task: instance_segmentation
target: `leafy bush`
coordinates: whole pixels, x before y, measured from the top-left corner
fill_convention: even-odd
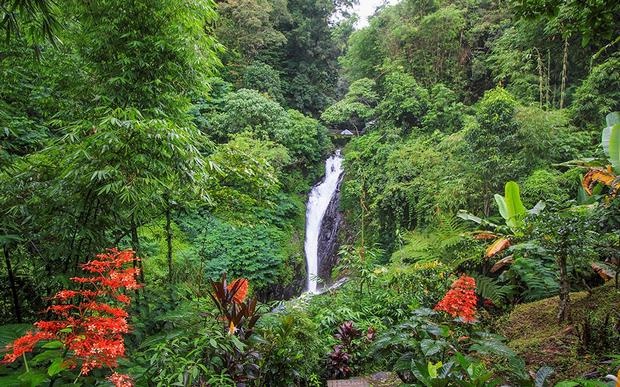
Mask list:
[[[374,90],[376,86],[375,81],[367,78],[363,78],[354,82],[350,85],[349,90],[343,99],[330,106],[322,113],[321,118],[329,124],[336,125],[343,129],[349,129],[358,134],[363,131],[367,122],[374,118],[378,96]]]
[[[481,361],[494,359],[498,365],[502,362],[510,362],[515,365],[514,374],[522,373],[524,364],[520,363],[514,352],[504,344],[501,337],[484,332],[475,331],[473,326],[465,325],[454,326],[441,322],[435,312],[427,309],[417,309],[408,320],[378,335],[377,339],[371,346],[371,356],[381,355],[389,358],[388,363],[404,382],[411,383],[415,382],[430,386],[441,385],[450,385],[448,382],[458,380],[473,381],[479,378],[484,382],[496,377],[483,366]],[[439,378],[446,379],[442,384],[434,384],[427,379]],[[455,363],[465,367],[452,369]],[[444,372],[435,372],[444,364]],[[430,368],[435,366],[435,371]]]
[[[567,190],[564,178],[562,174],[554,170],[538,169],[526,178],[522,184],[523,200],[524,204],[528,207],[532,207],[540,200],[556,202],[560,203],[569,200],[573,194]]]
[[[448,134],[457,132],[461,130],[463,126],[463,121],[465,114],[468,110],[464,104],[460,102],[457,94],[442,83],[439,83],[434,85],[430,91],[430,95],[429,110],[422,120],[422,124],[425,132],[430,133],[436,130]]]
[[[283,242],[283,233],[275,228],[260,224],[252,228],[236,226],[211,217],[203,218],[200,231],[193,242],[197,245],[197,251],[201,258],[204,272],[207,278],[216,279],[225,272],[231,276],[248,278],[258,290],[277,283],[278,277],[277,273],[281,273],[283,264],[286,260],[282,250],[278,248]]]
[[[268,94],[272,99],[281,104],[285,103],[283,98],[281,81],[279,72],[268,64],[260,62],[255,62],[250,65],[245,67],[243,71],[242,82],[243,88],[256,90],[262,93]]]
[[[231,135],[248,131],[255,134],[258,138],[265,139],[274,139],[277,133],[286,133],[289,125],[289,119],[285,109],[276,102],[271,100],[255,90],[242,89],[232,93],[228,94],[225,98],[224,104],[220,113],[213,116],[209,132],[209,136],[219,142],[225,142]]]
[[[257,334],[259,338],[257,342],[257,350],[261,353],[260,372],[257,382],[267,385],[283,384],[287,385],[310,384],[320,371],[323,355],[327,352],[326,338],[319,334],[317,324],[299,307],[288,307],[283,311],[265,315],[260,321],[257,327]]]
[[[609,113],[616,111],[620,111],[620,76],[618,69],[620,66],[620,56],[616,53],[602,63],[595,66],[587,77],[583,82],[575,91],[574,101],[571,108],[574,119],[577,125],[592,129],[598,129],[602,124],[600,117],[603,117]]]
[[[347,378],[356,372],[357,367],[360,360],[361,353],[369,343],[371,343],[375,336],[375,331],[373,327],[369,327],[365,333],[357,329],[352,321],[346,321],[337,327],[337,333],[333,336],[339,342],[333,347],[333,351],[328,354],[328,373],[331,377],[340,378]]]
[[[413,128],[420,125],[424,116],[427,112],[429,103],[429,94],[427,90],[418,84],[414,77],[406,73],[400,68],[390,72],[386,76],[382,86],[385,96],[379,104],[377,108],[381,119],[386,125],[392,124],[401,129],[403,133],[409,133]]]

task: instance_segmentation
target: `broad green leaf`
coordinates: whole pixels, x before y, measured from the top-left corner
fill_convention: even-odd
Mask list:
[[[31,370],[30,372],[27,372],[19,376],[20,383],[20,387],[26,386],[30,386],[32,387],[42,385],[44,381],[48,379],[47,375],[44,372]]]
[[[21,383],[20,379],[18,374],[10,374],[12,375],[4,376],[0,377],[0,386],[11,387],[19,387]]]
[[[609,140],[609,158],[615,172],[618,173],[620,170],[620,124],[617,124],[611,127],[611,132]]]
[[[64,364],[64,359],[60,357],[59,357],[55,359],[54,360],[48,368],[47,372],[49,376],[53,376],[56,375],[61,372],[68,367]]]
[[[509,218],[505,200],[504,197],[498,194],[495,194],[494,197],[499,209],[500,215],[506,220],[510,219]]]
[[[30,364],[34,365],[38,365],[44,363],[45,363],[59,357],[60,355],[59,351],[48,350],[40,353],[33,357],[29,362]]]
[[[603,128],[602,132],[601,143],[604,153],[608,158],[609,156],[609,145],[611,134],[611,130],[612,126],[608,126],[604,128]]]
[[[430,339],[425,339],[420,342],[420,346],[423,354],[427,357],[429,357],[440,352],[441,351],[441,347],[440,343],[436,340]]]
[[[60,341],[56,340],[55,341],[51,341],[42,345],[42,348],[47,349],[56,349],[61,348],[65,345]]]
[[[437,378],[438,374],[438,370],[443,366],[443,364],[440,360],[438,363],[434,364],[430,362],[428,362],[428,372],[429,376],[433,379]]]
[[[580,383],[573,381],[563,381],[556,384],[555,383],[555,387],[576,387],[580,385]]]
[[[540,213],[546,206],[545,202],[541,201],[539,201],[533,208],[527,211],[529,214],[536,215],[540,214]]]
[[[483,222],[482,218],[476,216],[466,211],[462,210],[460,210],[456,216],[462,219],[472,221],[478,224],[480,224]]]
[[[607,126],[603,129],[601,142],[605,155],[609,157],[609,145],[611,134],[611,129],[616,125],[620,124],[620,112],[611,112],[606,117],[606,122]]]
[[[521,200],[520,195],[519,187],[517,183],[513,181],[509,181],[505,187],[505,193],[506,211],[508,215],[507,224],[510,228],[514,229],[520,227],[526,214],[526,209]]]
[[[613,113],[609,113],[606,117],[606,122],[608,127],[611,127],[620,124],[620,112],[611,112]]]

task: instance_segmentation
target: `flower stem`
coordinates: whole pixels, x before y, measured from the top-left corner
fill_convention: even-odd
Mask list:
[[[26,372],[28,373],[30,372],[29,367],[25,353],[22,354],[22,356],[24,361],[25,369],[26,367]]]

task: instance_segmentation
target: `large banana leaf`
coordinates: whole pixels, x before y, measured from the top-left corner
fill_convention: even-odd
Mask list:
[[[609,159],[613,168],[614,172],[620,173],[620,124],[617,124],[612,127],[610,131],[609,146],[608,150],[609,154]]]
[[[533,208],[527,211],[529,215],[530,214],[533,215],[537,215],[541,213],[544,209],[546,206],[545,202],[541,201],[539,201]]]
[[[520,195],[519,187],[517,183],[513,181],[509,181],[505,186],[505,194],[504,198],[505,204],[505,209],[507,217],[503,217],[506,219],[506,224],[512,229],[519,228],[523,223],[527,211],[521,200]]]
[[[486,258],[489,258],[510,247],[511,243],[509,239],[507,238],[499,238],[487,248],[485,255]]]
[[[504,197],[498,194],[495,194],[494,197],[499,209],[500,215],[505,219],[509,219],[508,208],[507,210],[506,202]]]
[[[620,124],[620,112],[613,112],[606,115],[606,120],[607,126],[603,129],[602,134],[602,138],[601,143],[606,156],[610,157],[609,149],[609,145],[613,127]]]

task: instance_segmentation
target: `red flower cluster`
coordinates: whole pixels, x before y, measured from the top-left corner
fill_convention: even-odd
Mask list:
[[[133,387],[133,381],[128,375],[120,374],[119,374],[115,372],[106,379],[111,382],[117,387]]]
[[[231,282],[227,287],[228,292],[231,292],[236,287],[236,291],[233,296],[234,303],[240,304],[244,301],[247,296],[249,284],[248,280],[244,278],[239,278],[241,279],[236,279]]]
[[[120,251],[110,248],[107,253],[97,255],[95,259],[82,265],[82,271],[94,274],[89,277],[75,277],[70,280],[80,284],[88,285],[91,289],[81,290],[62,290],[51,298],[59,303],[48,308],[58,318],[50,321],[40,321],[34,324],[38,330],[27,334],[6,347],[11,352],[5,355],[1,363],[11,363],[27,352],[31,352],[36,344],[42,340],[56,340],[62,343],[68,355],[64,365],[72,369],[79,365],[81,374],[88,374],[92,369],[104,367],[113,368],[117,366],[117,360],[124,355],[125,351],[123,334],[129,332],[129,327],[126,319],[128,315],[125,309],[130,302],[130,297],[121,293],[121,289],[130,290],[140,288],[137,282],[138,268],[124,268],[125,265],[138,259],[131,250]],[[118,387],[125,387],[133,384],[129,376],[114,373],[109,379]],[[116,307],[101,301],[105,299],[118,301]]]
[[[475,293],[476,283],[474,278],[463,275],[452,284],[451,288],[440,302],[433,308],[437,311],[443,311],[454,317],[459,317],[466,322],[471,322],[476,320],[475,318],[477,298]]]

